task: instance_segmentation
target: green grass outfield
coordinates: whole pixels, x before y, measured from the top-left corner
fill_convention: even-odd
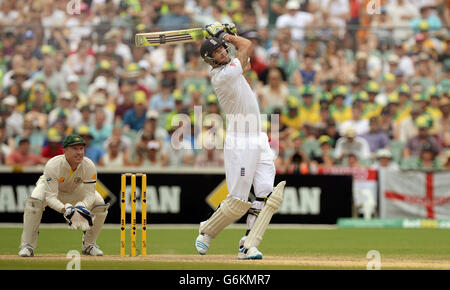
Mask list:
[[[248,261],[240,261],[236,259],[238,242],[244,232],[243,228],[228,228],[212,241],[208,255],[201,256],[196,253],[194,241],[198,233],[197,227],[154,227],[150,226],[147,232],[148,240],[147,257],[119,257],[120,233],[118,228],[107,227],[103,229],[97,242],[105,253],[103,257],[81,257],[81,269],[106,269],[189,270],[236,270],[321,269],[359,269],[364,270],[371,259],[367,257],[368,251],[375,250],[380,253],[381,269],[450,269],[450,230],[440,229],[345,229],[331,228],[323,229],[272,227],[267,230],[260,248],[264,255],[264,260]],[[69,260],[65,255],[71,250],[81,251],[81,232],[61,228],[41,227],[37,248],[33,258],[21,258],[17,256],[21,232],[21,227],[0,226],[0,270],[11,269],[65,269]],[[129,251],[129,242],[126,249]],[[140,239],[138,230],[138,242]]]

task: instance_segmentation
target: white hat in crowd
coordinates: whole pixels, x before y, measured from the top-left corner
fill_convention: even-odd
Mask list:
[[[102,93],[95,93],[92,97],[91,101],[93,105],[105,105],[107,101],[105,95]]]
[[[18,105],[17,104],[17,100],[15,96],[12,95],[8,95],[10,96],[5,97],[2,102],[3,105],[14,106]]]
[[[66,100],[72,100],[72,93],[68,91],[65,91],[61,93],[60,98]]]
[[[300,4],[298,0],[289,0],[286,4],[286,9],[291,10],[298,10],[300,8]]]
[[[151,149],[150,150],[152,149],[157,150],[161,147],[160,146],[159,142],[155,140],[152,140],[148,142],[147,145],[147,149]]]
[[[67,78],[67,83],[79,83],[79,77],[75,74],[70,74]]]
[[[341,136],[344,136],[348,138],[354,138],[356,136],[356,132],[355,128],[351,125],[346,126],[344,129],[343,129],[341,134],[343,135]]]
[[[376,158],[378,159],[379,158],[390,158],[391,160],[392,156],[391,152],[387,149],[382,148],[384,149],[379,149],[376,154]]]
[[[95,80],[94,83],[95,89],[105,89],[106,91],[107,87],[107,81],[106,77],[102,76],[98,76]]]
[[[149,110],[148,112],[147,110],[146,117],[148,119],[158,119],[159,115],[158,111],[154,110]]]

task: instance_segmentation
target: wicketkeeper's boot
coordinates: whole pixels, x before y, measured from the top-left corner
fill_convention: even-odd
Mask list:
[[[32,247],[28,246],[25,246],[21,247],[21,249],[18,254],[21,257],[32,257],[34,256],[34,252]]]
[[[103,256],[103,251],[97,246],[99,245],[93,244],[95,245],[90,245],[84,246],[83,244],[82,254],[92,256]]]

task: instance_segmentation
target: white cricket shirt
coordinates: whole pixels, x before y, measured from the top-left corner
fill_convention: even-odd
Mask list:
[[[44,168],[44,172],[41,178],[45,178],[46,188],[45,193],[46,201],[50,207],[58,211],[62,211],[64,209],[64,205],[58,198],[58,194],[68,195],[76,191],[79,192],[80,188],[84,194],[84,198],[82,200],[89,209],[93,204],[95,200],[95,194],[97,174],[95,165],[89,158],[85,157],[84,158],[75,171],[72,170],[64,155],[59,155],[50,159],[46,164]]]
[[[210,70],[209,74],[211,78],[212,85],[218,97],[219,103],[226,115],[227,121],[227,132],[246,133],[258,133],[261,131],[260,126],[260,111],[256,96],[243,75],[243,69],[238,58],[234,58],[226,65],[219,67]]]

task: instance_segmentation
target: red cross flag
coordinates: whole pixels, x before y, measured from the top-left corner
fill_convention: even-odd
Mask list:
[[[380,171],[380,218],[418,218],[441,219],[450,219],[450,172],[404,172]]]

